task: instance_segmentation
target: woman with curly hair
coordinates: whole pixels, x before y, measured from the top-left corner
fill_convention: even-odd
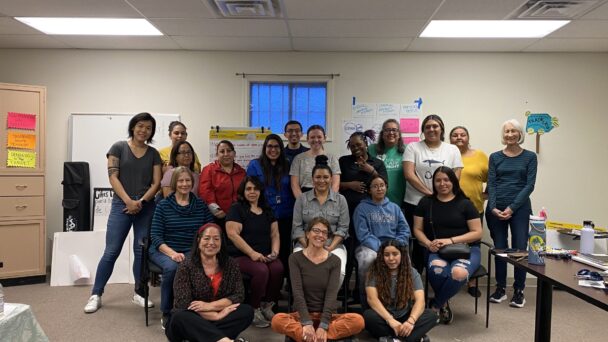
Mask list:
[[[431,310],[425,308],[424,290],[420,275],[411,265],[406,245],[401,240],[389,240],[382,243],[376,259],[369,271],[366,287],[367,299],[370,308],[363,312],[366,329],[381,342],[406,341],[431,341],[426,335],[437,323],[437,315]]]

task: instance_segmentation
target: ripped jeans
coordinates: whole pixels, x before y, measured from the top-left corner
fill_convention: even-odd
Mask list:
[[[480,264],[481,254],[479,245],[475,245],[470,247],[471,254],[469,259],[457,259],[450,262],[440,258],[438,254],[434,253],[429,253],[428,257],[427,272],[428,278],[435,294],[435,297],[432,306],[439,308],[444,306],[447,301],[458,293],[463,284],[468,283],[469,276],[476,271]]]

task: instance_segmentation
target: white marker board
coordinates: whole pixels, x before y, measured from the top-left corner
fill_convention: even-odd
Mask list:
[[[107,171],[107,162],[106,153],[115,142],[128,139],[128,125],[131,118],[138,113],[128,114],[85,114],[75,113],[70,116],[69,127],[70,138],[68,156],[71,161],[85,161],[89,163],[90,175],[91,195],[93,195],[93,188],[106,188],[110,187]],[[168,129],[170,122],[180,120],[180,116],[176,114],[152,114],[156,121],[156,131],[151,145],[158,149],[172,144],[168,135]]]

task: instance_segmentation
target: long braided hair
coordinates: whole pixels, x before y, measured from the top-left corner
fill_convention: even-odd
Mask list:
[[[414,290],[412,269],[407,246],[401,241],[392,239],[382,243],[378,252],[376,259],[369,269],[368,278],[375,280],[376,287],[380,301],[385,306],[393,306],[396,308],[404,308],[408,303],[408,301],[414,299]],[[396,298],[391,301],[391,272],[386,264],[384,260],[384,252],[386,248],[391,246],[395,248],[401,253],[401,261],[398,268],[396,290]]]

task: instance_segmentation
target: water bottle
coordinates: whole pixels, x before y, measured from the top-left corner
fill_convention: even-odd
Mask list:
[[[593,254],[594,250],[594,233],[593,222],[587,220],[583,222],[583,227],[581,230],[581,235],[579,252],[585,254]]]
[[[528,255],[528,263],[536,265],[545,265],[543,254],[546,249],[546,213],[544,207],[539,216],[530,215],[529,220],[530,228],[529,232]]]
[[[4,294],[2,285],[0,283],[0,317],[4,315]]]

